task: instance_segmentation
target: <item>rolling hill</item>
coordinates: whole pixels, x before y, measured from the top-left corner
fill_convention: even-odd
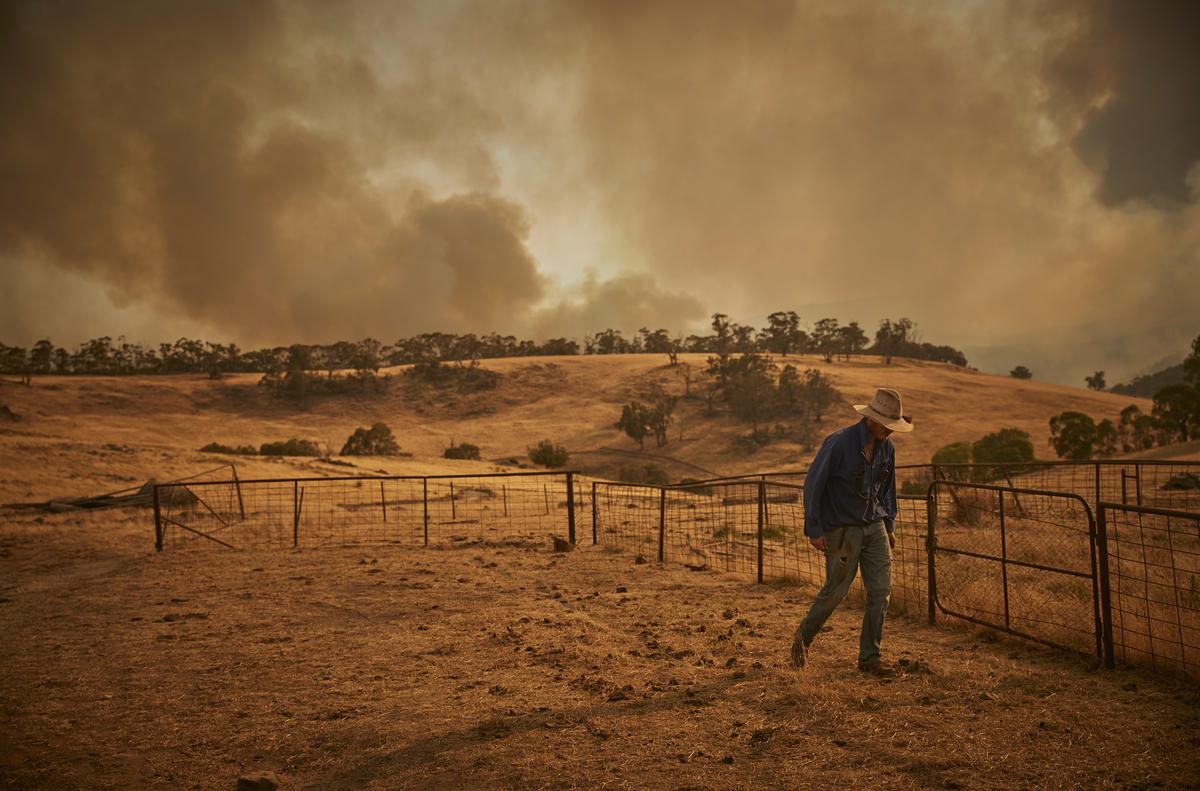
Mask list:
[[[391,378],[381,393],[315,396],[300,401],[274,396],[258,385],[259,374],[241,374],[214,381],[200,375],[109,377],[72,376],[36,378],[28,387],[9,381],[0,384],[0,402],[20,419],[0,425],[0,501],[63,494],[63,489],[112,490],[189,474],[233,460],[244,477],[370,473],[468,472],[527,464],[526,448],[544,438],[564,445],[573,456],[569,466],[593,475],[614,476],[622,463],[650,463],[663,467],[673,479],[804,468],[815,449],[789,437],[778,438],[754,453],[736,440],[751,427],[722,413],[710,414],[695,391],[706,355],[683,355],[674,369],[659,355],[576,356],[485,360],[481,365],[502,375],[499,386],[473,394],[410,384],[397,367],[380,371]],[[1055,458],[1049,443],[1048,418],[1069,409],[1113,420],[1131,402],[1149,411],[1149,400],[976,372],[947,364],[896,358],[890,366],[871,356],[827,364],[819,356],[793,356],[775,361],[822,371],[842,393],[843,405],[832,407],[815,433],[817,438],[857,418],[850,405],[868,401],[877,385],[899,388],[917,429],[897,439],[899,463],[924,463],[942,446],[1012,426],[1031,435],[1039,458]],[[354,468],[314,460],[224,456],[197,452],[205,444],[253,445],[295,437],[312,440],[336,454],[350,433],[380,420],[390,425],[400,444],[403,456],[349,459]],[[614,427],[623,403],[639,397],[654,383],[680,397],[666,447],[647,442],[645,451]],[[453,442],[479,445],[484,462],[448,461],[440,455]],[[1154,450],[1155,457],[1200,458],[1198,447],[1188,445]],[[682,373],[691,370],[690,387]]]

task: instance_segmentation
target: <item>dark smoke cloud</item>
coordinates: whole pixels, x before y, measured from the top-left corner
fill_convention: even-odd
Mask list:
[[[1116,206],[1139,200],[1176,206],[1196,200],[1195,187],[1188,182],[1188,172],[1200,162],[1200,5],[1192,0],[1111,0],[1088,7],[1091,14],[1079,19],[1079,34],[1064,50],[1052,68],[1061,90],[1099,103],[1088,112],[1074,142],[1079,153],[1103,174],[1098,194],[1106,204]]]
[[[430,329],[490,330],[543,297],[543,280],[526,247],[530,223],[520,205],[485,191],[496,182],[489,158],[469,137],[487,129],[486,115],[462,89],[439,89],[417,75],[397,96],[387,96],[369,67],[347,51],[313,52],[291,40],[296,22],[270,2],[6,3],[1,89],[8,119],[0,131],[0,252],[6,260],[52,265],[102,282],[115,302],[149,301],[252,341],[315,340]],[[410,187],[384,193],[372,184],[370,170],[384,160],[384,126],[389,146],[417,148],[453,161],[459,192],[438,200]]]
[[[1193,5],[1161,2],[912,3],[688,0],[465,3],[199,1],[30,2],[0,5],[0,174],[0,263],[25,290],[0,302],[34,302],[0,316],[0,336],[25,344],[59,326],[81,338],[111,332],[89,298],[132,326],[208,327],[241,345],[374,336],[384,340],[431,330],[578,336],[604,328],[703,331],[713,311],[760,327],[768,313],[805,305],[871,330],[880,318],[911,317],[930,341],[984,350],[995,371],[1025,363],[1047,379],[1077,383],[1110,360],[1109,381],[1187,345],[1196,332],[1192,295],[1200,291],[1195,58]],[[1122,339],[1120,353],[1078,346],[1096,327]],[[36,308],[60,284],[61,300]]]

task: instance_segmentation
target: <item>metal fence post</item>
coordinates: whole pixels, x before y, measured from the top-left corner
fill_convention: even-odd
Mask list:
[[[666,488],[660,488],[660,512],[659,529],[658,552],[658,559],[660,563],[664,561],[665,555],[664,549],[665,541],[665,521],[666,499]]]
[[[429,514],[428,491],[428,478],[423,478],[423,523],[424,543],[427,547],[429,543]]]
[[[766,505],[765,498],[765,479],[759,481],[757,487],[758,491],[757,548],[757,580],[759,584],[763,583],[764,579],[763,561],[764,557],[764,532],[765,510]]]
[[[935,565],[935,549],[936,545],[935,526],[937,519],[937,510],[936,489],[938,482],[936,478],[930,485],[927,495],[927,535],[926,539],[928,586],[928,620],[931,625],[936,621],[936,604],[937,595]]]
[[[238,499],[239,507],[240,519],[245,522],[245,512],[244,503],[240,480],[237,475],[236,466],[234,465],[230,465]]]
[[[163,534],[161,514],[159,486],[156,484],[153,489],[153,505],[155,525],[156,543],[155,542],[156,550],[161,552],[163,548]]]
[[[576,520],[574,494],[574,481],[572,472],[566,472],[566,479],[567,501],[568,525],[568,540],[574,546],[576,539]]]
[[[1108,562],[1107,529],[1106,509],[1102,503],[1098,503],[1096,522],[1096,551],[1097,555],[1100,599],[1100,611],[1103,648],[1103,659],[1105,667],[1111,669],[1115,667],[1111,597]]]
[[[387,523],[386,498],[384,486],[384,481],[380,479],[381,508],[382,510],[383,523]]]
[[[1010,602],[1008,572],[1007,546],[1004,503],[1004,492],[997,492],[1000,535],[1001,543],[1001,565],[1004,606],[1005,628],[1011,628]]]
[[[293,529],[293,546],[298,547],[298,530],[300,515],[300,509],[301,497],[298,486],[299,480],[293,481],[293,506],[294,510]]]
[[[593,545],[598,544],[598,532],[597,528],[598,512],[596,501],[597,482],[593,481],[591,488],[592,526],[592,531]]]

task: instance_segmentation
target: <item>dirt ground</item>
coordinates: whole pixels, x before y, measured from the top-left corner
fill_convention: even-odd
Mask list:
[[[859,610],[848,602],[836,613],[804,671],[786,665],[791,633],[813,589],[770,585],[677,566],[640,563],[632,555],[589,547],[558,554],[542,543],[458,544],[437,548],[378,546],[252,553],[214,549],[155,554],[148,515],[111,513],[6,515],[0,531],[0,787],[15,789],[232,789],[247,772],[274,772],[285,789],[690,789],[866,787],[911,788],[1185,789],[1200,786],[1200,693],[1195,686],[1128,670],[1100,671],[1075,658],[985,634],[898,617],[886,625],[885,654],[906,670],[896,681],[875,681],[854,670]]]

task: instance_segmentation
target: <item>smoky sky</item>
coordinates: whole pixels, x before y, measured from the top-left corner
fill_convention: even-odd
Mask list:
[[[703,329],[714,311],[760,327],[773,311],[796,309],[807,324],[830,315],[871,329],[881,318],[909,316],[928,340],[959,346],[985,371],[1028,365],[1039,379],[1081,384],[1083,375],[1105,367],[1112,382],[1184,352],[1198,331],[1193,296],[1200,291],[1200,73],[1197,8],[1190,2],[885,3],[511,0],[503,2],[49,1],[0,3],[0,262],[7,287],[0,299],[0,341],[25,345],[48,335],[61,345],[123,332],[150,344],[185,334],[247,345],[399,337],[426,331],[497,332],[544,338],[646,326],[683,334]]]

